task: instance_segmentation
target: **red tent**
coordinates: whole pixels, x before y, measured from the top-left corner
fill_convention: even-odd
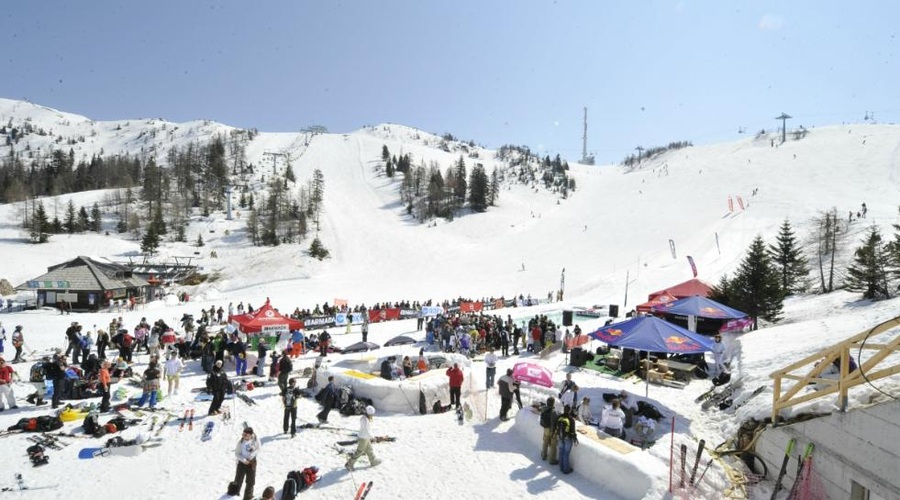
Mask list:
[[[282,315],[272,307],[268,298],[266,303],[260,308],[251,313],[230,316],[227,321],[244,333],[259,333],[270,335],[280,332],[288,332],[297,329],[302,329],[304,325],[302,321],[293,319]]]
[[[668,291],[665,290],[654,296],[647,302],[637,305],[636,308],[637,312],[644,314],[649,313],[654,306],[662,306],[674,302],[678,300],[675,296]]]
[[[650,294],[647,300],[652,300],[659,295],[667,292],[677,299],[680,299],[697,295],[707,297],[710,293],[713,287],[696,278],[694,278],[684,282]]]

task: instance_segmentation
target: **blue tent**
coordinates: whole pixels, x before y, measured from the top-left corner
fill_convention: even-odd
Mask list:
[[[712,350],[713,341],[704,336],[663,320],[654,316],[640,316],[622,322],[603,327],[591,333],[591,337],[613,346],[641,351],[686,354],[701,353]],[[649,395],[649,372],[648,370],[645,388],[645,395]]]
[[[641,316],[603,327],[591,333],[590,336],[613,346],[643,351],[691,354],[712,351],[713,341],[706,337],[653,316]]]
[[[651,312],[658,313],[671,314],[712,319],[737,319],[747,317],[747,314],[724,305],[702,296],[692,296],[665,304],[661,304],[653,307]]]

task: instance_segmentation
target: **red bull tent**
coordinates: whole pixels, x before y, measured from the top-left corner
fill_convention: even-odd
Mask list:
[[[712,350],[713,340],[653,316],[639,316],[628,320],[603,327],[591,333],[591,337],[606,343],[611,346],[634,349],[640,351],[685,354],[701,353]],[[649,377],[646,392],[649,393]]]
[[[283,315],[274,309],[271,305],[268,298],[264,305],[252,313],[248,313],[230,316],[227,321],[243,333],[248,334],[254,333],[266,336],[272,336],[282,333],[287,333],[290,331],[303,328],[303,322]]]

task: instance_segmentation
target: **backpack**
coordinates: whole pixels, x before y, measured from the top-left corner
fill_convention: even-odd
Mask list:
[[[85,418],[82,425],[83,429],[86,434],[94,435],[99,431],[100,427],[98,419],[98,412],[90,412]]]
[[[542,428],[551,428],[552,426],[553,417],[554,409],[551,407],[549,407],[540,413],[540,424]]]
[[[41,382],[45,381],[44,362],[38,362],[33,365],[30,372],[30,382]]]

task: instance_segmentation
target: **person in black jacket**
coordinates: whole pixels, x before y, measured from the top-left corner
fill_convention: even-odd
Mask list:
[[[214,366],[212,371],[207,378],[207,390],[214,396],[208,412],[210,416],[220,414],[220,408],[224,400],[229,383],[227,375],[222,368],[222,361],[217,361]]]
[[[288,381],[293,368],[293,364],[289,355],[289,351],[285,350],[278,362],[278,367],[279,371],[278,376],[278,385],[280,389],[281,396],[283,396],[287,393]]]
[[[331,409],[335,406],[338,401],[339,396],[337,390],[334,385],[334,376],[328,376],[328,383],[321,393],[321,403],[323,408],[317,415],[317,419],[320,424],[327,423],[327,419]]]
[[[512,369],[507,369],[507,373],[498,380],[498,386],[501,399],[500,417],[501,421],[506,421],[509,419],[507,415],[511,408],[514,391],[518,384],[512,377]]]
[[[302,395],[300,388],[296,387],[296,378],[290,378],[287,391],[283,397],[284,414],[283,423],[283,431],[287,434],[289,429],[291,438],[295,437],[296,431],[297,405],[297,401]]]
[[[380,375],[382,379],[389,380],[393,380],[393,373],[392,364],[393,358],[389,357],[383,360],[380,366]]]
[[[137,406],[140,408],[149,400],[149,408],[154,410],[157,400],[157,395],[159,390],[161,373],[158,364],[155,360],[151,360],[143,376],[143,392],[141,397],[138,402]]]
[[[65,372],[67,366],[65,354],[57,354],[49,361],[45,362],[45,372],[47,379],[52,380],[53,385],[52,404],[52,408],[55,409],[59,406],[64,388]]]
[[[320,353],[320,356],[327,356],[327,350],[330,343],[331,337],[327,330],[323,330],[318,337],[318,345]]]

